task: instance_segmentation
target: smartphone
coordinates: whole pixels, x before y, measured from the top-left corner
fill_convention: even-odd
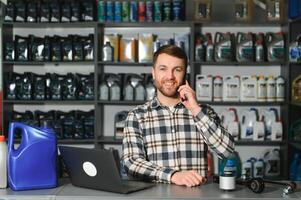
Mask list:
[[[190,80],[189,82],[189,74],[186,73],[184,77],[184,79],[182,83],[182,85],[185,85],[187,80],[189,84]],[[188,100],[185,94],[184,97],[181,98],[182,103],[183,101],[187,101]]]

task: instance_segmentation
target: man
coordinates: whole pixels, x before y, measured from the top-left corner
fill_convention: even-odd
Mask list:
[[[179,47],[172,45],[165,45],[158,49],[153,58],[152,76],[156,87],[156,97],[152,100],[147,102],[143,105],[137,107],[130,111],[126,120],[124,130],[125,136],[123,140],[123,155],[122,157],[126,171],[134,177],[148,179],[159,182],[172,183],[179,185],[185,185],[190,187],[200,185],[206,181],[207,169],[207,145],[221,157],[224,158],[231,154],[234,150],[234,141],[231,135],[221,126],[219,118],[212,108],[207,105],[198,105],[194,91],[185,79],[187,66],[187,57],[184,51]]]

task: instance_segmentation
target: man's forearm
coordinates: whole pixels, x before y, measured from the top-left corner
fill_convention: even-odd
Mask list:
[[[197,127],[209,147],[213,150],[221,157],[228,157],[234,150],[234,140],[230,133],[222,126],[220,120],[217,115],[213,110],[212,108],[208,107],[206,109],[202,108],[200,112],[196,115],[195,119]]]

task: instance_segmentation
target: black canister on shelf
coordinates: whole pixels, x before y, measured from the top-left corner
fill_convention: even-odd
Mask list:
[[[5,8],[5,14],[4,21],[8,22],[12,22],[15,21],[15,5],[13,1],[9,0],[7,3],[6,7]]]
[[[61,16],[60,21],[63,22],[70,22],[71,20],[71,7],[69,2],[63,2],[61,6]]]
[[[37,3],[35,2],[28,2],[27,5],[27,12],[26,21],[29,22],[37,22],[37,14],[38,12],[37,7]]]
[[[26,37],[24,37],[16,35],[15,37],[16,51],[16,60],[19,61],[27,61],[29,60],[29,56],[28,54],[29,50],[28,43],[28,38]]]
[[[38,21],[41,22],[50,22],[51,13],[49,3],[47,2],[42,2],[40,6]]]
[[[33,78],[33,99],[36,100],[45,100],[46,96],[45,94],[46,90],[46,83],[45,76],[43,75],[39,75],[35,74]]]
[[[25,22],[26,20],[26,6],[25,2],[21,1],[17,1],[16,3],[15,1],[15,21],[18,22]]]
[[[61,6],[59,2],[58,1],[54,1],[49,4],[50,10],[50,22],[60,22],[61,16]]]

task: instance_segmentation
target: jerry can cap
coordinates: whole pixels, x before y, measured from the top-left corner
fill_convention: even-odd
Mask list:
[[[6,141],[5,140],[5,136],[4,135],[0,135],[0,142]]]

